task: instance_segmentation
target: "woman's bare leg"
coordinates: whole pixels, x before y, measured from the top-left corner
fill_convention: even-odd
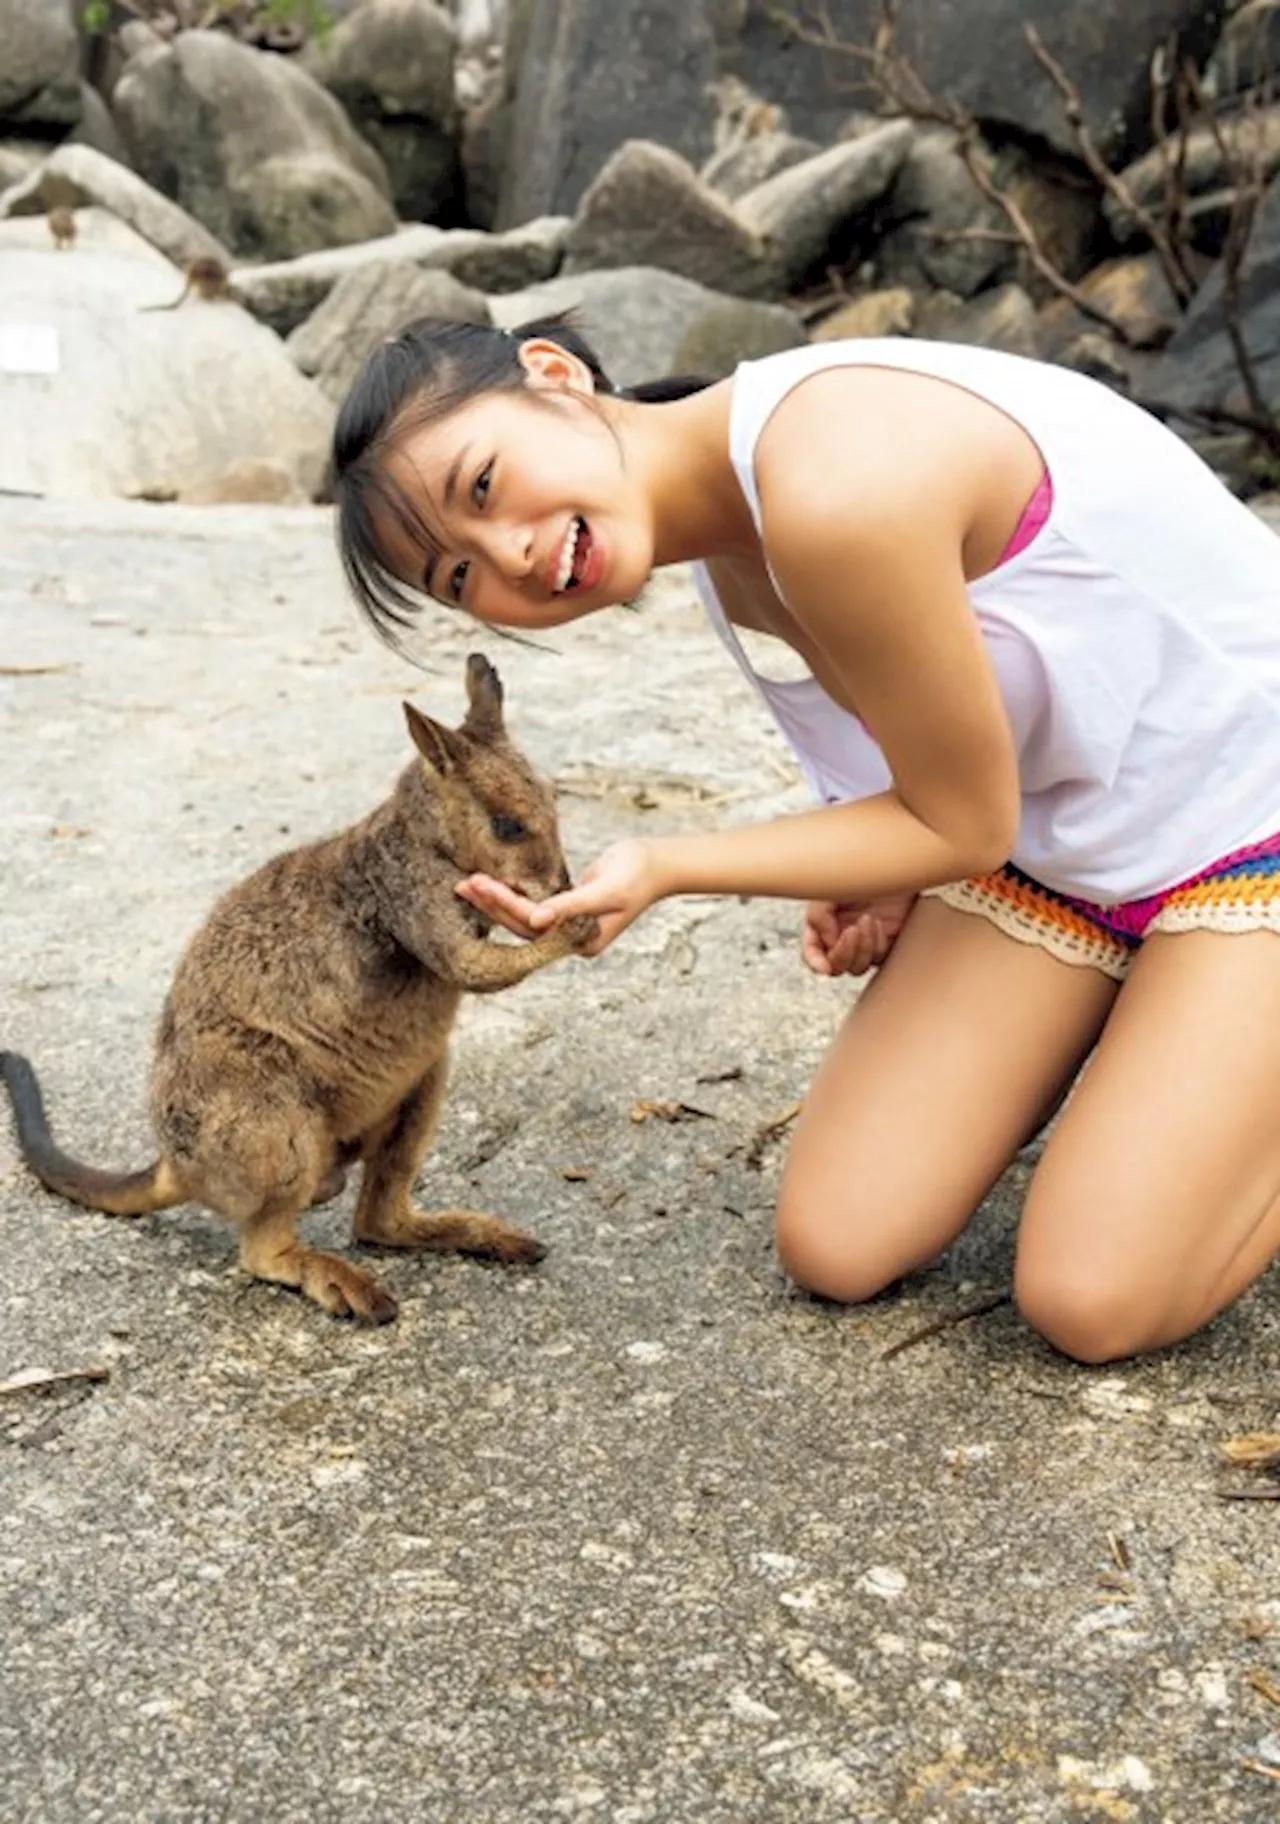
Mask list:
[[[1029,1192],[1019,1239],[1017,1294],[1026,1318],[1066,1353],[1091,1362],[1116,1359],[1177,1341],[1202,1325],[1245,1290],[1280,1249],[1280,937],[1270,934],[1190,933],[1152,936],[1144,945],[1112,1012],[1097,1051],[1041,1161]]]
[[[1115,998],[1118,986],[1099,971],[1059,960],[998,930],[991,922],[928,898],[919,900],[888,959],[850,1014],[824,1060],[806,1099],[780,1187],[776,1235],[782,1266],[800,1285],[836,1300],[859,1301],[934,1257],[963,1229],[988,1189],[1058,1098],[1094,1044]]]

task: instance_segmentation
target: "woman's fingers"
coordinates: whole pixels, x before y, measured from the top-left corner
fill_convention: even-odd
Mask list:
[[[460,882],[456,890],[459,896],[518,936],[529,938],[537,934],[537,928],[531,923],[531,916],[538,906],[501,882],[484,875],[474,875]]]

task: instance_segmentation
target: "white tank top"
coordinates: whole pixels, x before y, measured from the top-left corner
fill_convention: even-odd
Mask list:
[[[1018,555],[969,585],[968,594],[1015,733],[1021,788],[1021,821],[1012,860],[1047,886],[1104,904],[1145,897],[1185,879],[1226,853],[1280,831],[1280,542],[1171,431],[1106,387],[1060,367],[989,350],[921,341],[870,339],[806,347],[738,366],[733,385],[729,454],[760,532],[761,510],[754,472],[755,446],[774,409],[797,383],[826,368],[856,364],[896,368],[948,380],[989,401],[1020,425],[1038,446],[1052,481],[1053,508],[1041,531]],[[705,565],[697,564],[694,576],[714,626],[777,720],[817,797],[829,803],[879,794],[892,784],[883,754],[859,721],[831,699],[814,678],[771,682],[754,671],[717,597]]]

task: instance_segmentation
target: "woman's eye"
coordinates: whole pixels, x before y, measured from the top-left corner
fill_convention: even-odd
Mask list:
[[[522,840],[528,836],[528,829],[521,820],[513,816],[502,814],[492,816],[491,825],[493,834],[497,840],[508,843],[514,843]]]
[[[477,508],[483,507],[486,498],[490,490],[494,465],[492,459],[484,465],[474,481],[472,491],[473,501]]]
[[[455,602],[461,601],[469,566],[468,561],[461,561],[454,566],[450,573],[448,587],[450,599]]]

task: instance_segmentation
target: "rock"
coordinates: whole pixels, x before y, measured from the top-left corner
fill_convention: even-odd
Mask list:
[[[1180,406],[1205,406],[1239,410],[1248,409],[1247,395],[1226,325],[1223,297],[1223,274],[1220,266],[1213,271],[1196,294],[1181,325],[1151,369],[1148,386],[1151,397]],[[1240,287],[1240,329],[1265,399],[1275,401],[1280,395],[1280,315],[1274,304],[1280,285],[1280,179],[1272,180],[1254,222],[1247,265]]]
[[[45,159],[48,149],[46,144],[36,141],[11,139],[0,141],[0,194],[19,183]]]
[[[907,121],[891,121],[852,141],[837,144],[821,154],[786,169],[738,199],[737,214],[768,244],[782,289],[799,284],[834,251],[843,247],[859,217],[887,193],[913,141],[913,129]]]
[[[79,47],[72,9],[67,0],[0,0],[0,43],[4,46],[0,67],[0,118],[14,126],[62,129],[76,125],[80,117]]]
[[[879,337],[910,334],[915,323],[916,301],[914,294],[906,287],[896,287],[876,291],[850,301],[823,319],[811,332],[811,339],[816,342],[855,338]]]
[[[148,262],[172,283],[175,269],[171,260],[111,211],[89,204],[73,210],[75,236],[71,251],[76,258],[87,251]],[[47,218],[43,213],[15,215],[0,221],[0,256],[8,249],[17,248],[46,252],[54,245]],[[181,289],[182,280],[179,272],[174,293]]]
[[[1221,102],[1274,83],[1280,68],[1280,0],[1247,0],[1229,19],[1206,70],[1206,84]]]
[[[573,212],[593,179],[611,156],[626,140],[642,137],[672,148],[697,167],[711,151],[711,118],[706,86],[716,73],[714,38],[702,5],[683,0],[530,0],[525,49],[520,64],[508,163],[497,221],[505,227],[540,214]]]
[[[569,235],[564,264],[567,273],[613,268],[627,264],[652,265],[735,295],[756,296],[776,290],[777,266],[768,255],[762,236],[750,228],[724,199],[702,184],[693,168],[677,153],[647,140],[625,142],[611,157],[585,193]]]
[[[196,257],[210,257],[230,266],[230,256],[225,247],[195,219],[123,165],[87,145],[66,144],[58,148],[18,185],[0,194],[0,216],[42,213],[57,205],[76,207],[93,204],[112,212],[179,267]]]
[[[1,254],[6,313],[55,332],[59,367],[50,375],[0,371],[0,407],[6,428],[0,447],[0,488],[63,497],[146,496],[165,499],[216,480],[242,458],[266,458],[287,465],[310,496],[322,481],[334,413],[321,391],[297,372],[278,338],[233,303],[188,301],[179,309],[153,312],[147,308],[169,303],[182,289],[182,273],[156,259],[123,257],[78,246],[67,256],[7,249]]]
[[[935,128],[917,132],[884,205],[885,232],[874,253],[876,275],[881,285],[945,290],[962,297],[970,297],[1011,266],[1013,254],[1008,246],[982,236],[1008,232],[1009,222],[998,205],[982,197],[957,149],[957,137],[949,128]],[[979,145],[974,154],[994,174],[994,161],[989,148]]]
[[[1011,283],[990,289],[967,301],[942,292],[918,301],[914,333],[921,337],[982,346],[1031,357],[1039,356],[1035,305],[1023,289]]]
[[[286,348],[301,372],[313,378],[334,404],[340,404],[368,356],[379,343],[396,335],[405,325],[422,316],[437,316],[487,325],[491,318],[484,296],[463,286],[447,272],[426,272],[404,263],[386,261],[367,264],[341,278],[312,316],[289,336]]]
[[[823,149],[818,142],[783,131],[774,130],[754,135],[730,144],[713,154],[700,171],[702,182],[730,200],[734,200],[781,172],[818,154]]]
[[[1123,347],[1106,330],[1095,329],[1082,332],[1064,347],[1056,358],[1058,364],[1103,382],[1126,394],[1132,390],[1133,376]]]
[[[1114,259],[1099,266],[1079,281],[1078,291],[1122,326],[1132,347],[1147,349],[1160,347],[1167,343],[1182,321],[1182,314],[1156,254]],[[1047,359],[1058,360],[1064,348],[1084,334],[1097,330],[1099,325],[1063,296],[1040,309],[1040,348]]]
[[[406,220],[423,221],[458,213],[460,178],[458,156],[459,116],[455,93],[455,29],[449,17],[433,0],[366,0],[324,37],[312,39],[304,56],[304,66],[340,101],[364,138],[375,148],[387,170],[397,211]]]
[[[547,216],[533,219],[503,233],[487,233],[481,230],[449,230],[435,250],[426,255],[420,264],[450,271],[460,281],[490,294],[517,290],[552,277],[561,268],[572,225],[570,217]]]
[[[1150,144],[1149,71],[1152,57],[1176,34],[1193,57],[1204,58],[1212,49],[1226,11],[1226,0],[1145,0],[1143,5],[1098,6],[1094,0],[900,0],[894,50],[906,56],[930,89],[959,103],[977,118],[1037,138],[1070,155],[1077,149],[1055,88],[1031,55],[1023,33],[1030,24],[1074,80],[1105,154]],[[772,0],[738,0],[716,8],[719,59],[818,138],[827,136],[860,95],[852,82],[853,62],[798,41],[781,20],[786,11],[813,19],[813,9],[776,6]],[[882,16],[882,0],[823,0],[822,12],[838,42],[870,48]]]
[[[718,378],[731,374],[740,362],[756,360],[805,344],[808,338],[797,315],[783,307],[735,298],[712,301],[703,313],[692,322],[671,357],[672,372]]]
[[[174,198],[239,256],[279,260],[322,247],[352,243],[393,231],[396,220],[383,163],[352,127],[338,102],[295,62],[246,47],[221,32],[186,31],[161,50],[146,50],[130,60],[115,89],[115,113],[138,171],[161,192]]]
[[[83,144],[127,168],[130,162],[127,150],[106,103],[96,89],[83,81],[80,85],[81,109],[79,122],[63,144]]]
[[[1228,204],[1235,177],[1233,166],[1247,168],[1258,158],[1265,179],[1280,171],[1280,105],[1239,115],[1223,114],[1218,123],[1223,143],[1219,143],[1218,132],[1208,123],[1195,127],[1187,137],[1182,158],[1181,188],[1193,202],[1188,214],[1205,213],[1204,204],[1217,210]],[[1157,148],[1130,164],[1118,175],[1135,202],[1160,218],[1163,212],[1166,178],[1163,158]],[[1109,196],[1103,206],[1107,221],[1118,240],[1128,241],[1144,237],[1135,212]]]
[[[212,480],[180,490],[176,496],[181,503],[194,505],[250,504],[299,506],[308,504],[310,498],[300,485],[296,474],[288,464],[274,458],[241,458]]]
[[[742,306],[736,321],[746,333],[752,311],[775,324],[784,313],[775,305],[728,300],[682,276],[646,266],[559,277],[529,290],[489,299],[493,319],[501,328],[518,329],[537,318],[573,311],[576,324],[595,349],[614,384],[627,386],[688,371],[678,356],[695,345],[698,324],[709,315],[716,315],[723,327],[728,321],[720,307],[730,303]]]
[[[558,269],[569,226],[568,218],[542,218],[500,236],[465,230],[445,230],[423,223],[375,240],[304,255],[292,261],[236,268],[231,277],[236,298],[257,317],[285,336],[309,317],[341,278],[374,262],[394,261],[417,267],[451,272],[459,281],[485,293],[516,290],[551,276]]]
[[[1005,210],[982,194],[958,148],[957,135],[948,128],[919,131],[884,207],[887,231],[875,250],[875,268],[880,284],[941,289],[968,298],[997,279],[1018,277],[1029,290],[1044,284],[1017,249],[1005,239],[1013,231]],[[1098,207],[1093,195],[1076,177],[1060,182],[1051,169],[1013,145],[996,152],[979,140],[972,154],[995,188],[1011,197],[1022,210],[1045,252],[1069,277],[1081,271],[1098,227]]]

